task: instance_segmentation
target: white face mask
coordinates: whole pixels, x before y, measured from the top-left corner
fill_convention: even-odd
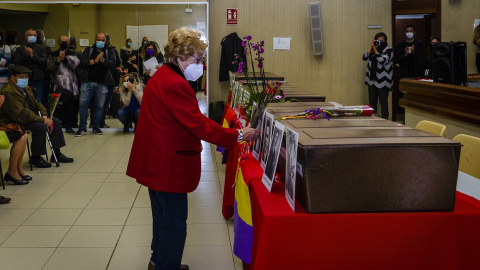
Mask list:
[[[195,81],[199,79],[203,74],[203,66],[204,65],[195,63],[191,64],[187,62],[189,65],[184,71],[185,78],[190,81]],[[183,67],[180,63],[180,65],[182,68],[183,70]]]
[[[414,38],[414,34],[415,33],[410,32],[406,33],[406,38],[409,39],[413,39]]]
[[[128,82],[124,82],[124,87],[127,88],[128,88]]]

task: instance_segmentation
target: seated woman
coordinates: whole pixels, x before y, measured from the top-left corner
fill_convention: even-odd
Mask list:
[[[144,84],[141,83],[137,74],[138,73],[127,73],[123,78],[123,84],[120,85],[120,90],[119,90],[122,103],[123,103],[123,108],[118,111],[117,115],[118,119],[122,122],[124,126],[123,130],[124,134],[129,134],[129,124],[133,122],[136,128],[138,118],[140,110],[140,106],[143,96]]]
[[[8,170],[5,174],[4,179],[7,182],[11,181],[16,185],[23,185],[28,184],[32,177],[25,174],[22,167],[22,163],[27,141],[27,134],[21,131],[20,126],[13,124],[6,125],[4,124],[0,124],[0,130],[5,131],[6,134],[9,140],[14,145],[11,147],[10,154],[9,165]],[[10,202],[11,199],[6,197],[0,196],[0,204],[4,204]],[[0,107],[3,105],[5,97],[2,95],[0,95]]]

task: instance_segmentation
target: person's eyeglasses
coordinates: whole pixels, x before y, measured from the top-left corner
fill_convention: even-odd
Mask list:
[[[197,64],[200,64],[204,62],[204,57],[200,57],[202,58],[198,57],[192,56],[195,60],[196,58]]]

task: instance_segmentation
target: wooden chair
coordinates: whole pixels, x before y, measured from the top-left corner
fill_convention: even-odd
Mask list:
[[[445,133],[446,127],[445,125],[429,121],[425,120],[422,120],[416,125],[415,129],[417,129],[425,131],[443,137],[444,133]]]
[[[459,170],[472,176],[480,179],[480,138],[468,135],[463,134],[459,134],[452,139],[462,144],[459,166]]]

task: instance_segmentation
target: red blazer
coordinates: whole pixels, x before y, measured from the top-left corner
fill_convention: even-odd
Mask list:
[[[206,117],[200,112],[197,99],[195,94],[178,67],[171,65],[163,65],[154,75],[145,87],[136,131],[127,169],[127,175],[136,179],[138,183],[157,191],[180,193],[194,192],[199,183],[201,171],[201,154],[202,148],[200,139],[227,148],[234,148],[238,138],[238,131],[234,129],[226,129]]]

